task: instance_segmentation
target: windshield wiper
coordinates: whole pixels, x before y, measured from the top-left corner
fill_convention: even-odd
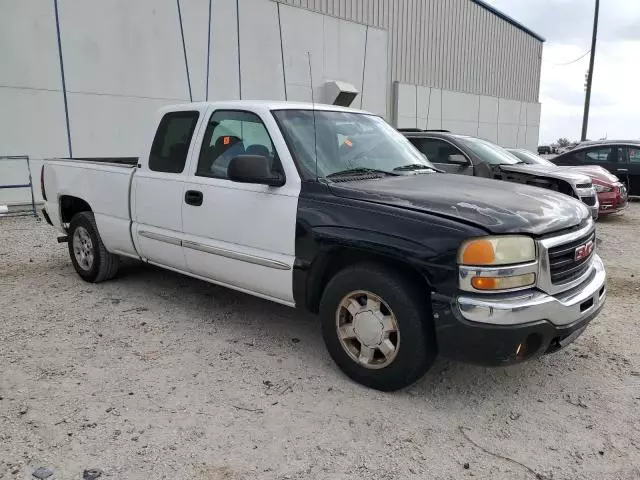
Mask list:
[[[397,176],[399,174],[383,170],[368,168],[361,168],[354,168],[340,171],[329,174],[324,178],[331,178],[343,176],[353,176],[370,174],[374,173]]]
[[[397,171],[410,171],[421,170],[426,169],[434,171],[438,171],[434,168],[423,164],[417,163],[413,163],[415,164],[409,164],[397,167],[392,170]]]

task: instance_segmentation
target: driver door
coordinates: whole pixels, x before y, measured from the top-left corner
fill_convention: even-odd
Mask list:
[[[473,165],[462,151],[450,143],[444,140],[435,138],[424,137],[420,138],[409,138],[410,142],[433,163],[436,167],[449,173],[468,175],[474,175],[474,170]]]
[[[261,115],[251,111],[217,110],[206,113],[209,117],[205,128],[201,129],[202,136],[200,152],[195,154],[186,183],[182,208],[183,230],[183,248],[188,270],[194,274],[220,284],[287,304],[293,304],[292,279],[292,268],[295,257],[295,228],[300,179],[284,171],[279,156]],[[287,178],[283,187],[233,182],[227,178],[227,168],[231,159],[242,154],[265,156],[271,160],[272,170],[281,172]]]

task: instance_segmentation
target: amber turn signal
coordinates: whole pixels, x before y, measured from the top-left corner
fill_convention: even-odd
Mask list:
[[[488,240],[481,239],[469,243],[464,250],[462,256],[462,263],[466,265],[490,265],[494,263],[495,259],[495,254],[493,244]]]
[[[504,277],[490,277],[474,276],[471,280],[471,285],[478,290],[500,290],[516,288],[529,286],[535,284],[535,274],[531,273],[521,275]]]

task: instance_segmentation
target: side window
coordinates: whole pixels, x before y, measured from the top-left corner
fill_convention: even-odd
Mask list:
[[[411,138],[410,140],[418,150],[426,156],[432,163],[449,164],[449,157],[453,155],[462,155],[462,152],[454,146],[449,143],[442,140],[430,138]]]
[[[151,149],[149,161],[149,168],[153,171],[171,173],[181,173],[184,169],[190,144],[199,116],[199,112],[189,111],[184,112],[175,112],[167,113],[161,120],[156,133]]]
[[[624,156],[626,162],[637,164],[640,164],[640,146],[634,147],[636,146],[628,146],[630,147],[625,147],[626,152]]]
[[[273,171],[283,173],[280,162],[266,127],[258,116],[252,112],[218,110],[213,113],[207,125],[200,152],[196,175],[201,176],[226,179],[228,165],[234,157],[245,154],[252,155],[261,155],[270,159]]]
[[[575,155],[579,158],[581,163],[586,164],[598,164],[614,162],[616,161],[615,154],[615,149],[612,147],[599,147],[587,150],[579,152]]]

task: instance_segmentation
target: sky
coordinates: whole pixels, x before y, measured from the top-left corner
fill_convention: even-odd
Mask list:
[[[576,62],[565,65],[590,50],[595,0],[486,0],[493,6],[516,20],[546,39],[543,48],[540,100],[542,106],[540,132],[540,143],[550,143],[561,137],[579,141],[581,133],[585,91],[584,87],[585,77],[589,64],[589,55]],[[588,133],[588,139],[613,138],[635,139],[640,137],[640,0],[601,0]]]

